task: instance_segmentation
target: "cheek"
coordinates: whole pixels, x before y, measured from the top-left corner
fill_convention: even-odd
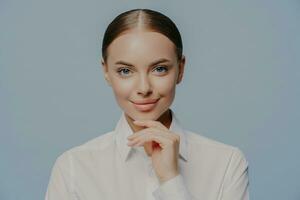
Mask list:
[[[116,78],[112,80],[112,88],[116,96],[121,98],[128,97],[132,91],[134,87],[133,88],[133,84],[132,81],[124,80],[120,79],[116,79]]]
[[[161,78],[157,78],[154,82],[154,87],[156,91],[162,95],[169,95],[175,91],[175,88],[176,84],[175,80],[173,76],[169,76],[167,77]]]

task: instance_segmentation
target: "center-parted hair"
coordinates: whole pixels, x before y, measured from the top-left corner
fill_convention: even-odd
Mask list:
[[[109,24],[104,34],[102,45],[102,57],[105,63],[107,60],[107,55],[108,57],[107,49],[110,44],[119,36],[131,30],[140,28],[148,31],[152,31],[160,33],[164,35],[174,43],[176,54],[179,61],[182,57],[183,48],[181,36],[179,31],[174,22],[168,17],[160,12],[148,9],[133,9],[128,11],[127,11],[120,14]]]

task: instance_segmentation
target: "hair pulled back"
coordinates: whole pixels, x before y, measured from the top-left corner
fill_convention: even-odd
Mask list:
[[[175,49],[178,60],[182,59],[182,54],[183,48],[181,36],[179,31],[174,22],[168,17],[157,11],[152,10],[148,9],[134,9],[127,11],[120,14],[109,24],[104,34],[102,45],[102,58],[106,64],[108,54],[107,51],[108,46],[119,36],[133,29],[137,28],[141,28],[145,30],[157,32],[163,34],[173,42],[175,46]]]

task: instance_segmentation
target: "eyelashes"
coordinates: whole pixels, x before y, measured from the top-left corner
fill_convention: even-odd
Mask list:
[[[127,72],[131,71],[127,68],[121,68],[117,70],[117,72],[118,74],[123,75],[122,72]],[[127,73],[126,73],[124,74],[129,74]]]
[[[129,75],[131,71],[130,69],[125,67],[122,67],[118,69],[117,72],[119,75],[123,76],[127,76]],[[152,71],[156,71],[160,74],[163,74],[167,72],[168,71],[168,67],[163,65],[159,65],[159,67],[157,67]]]

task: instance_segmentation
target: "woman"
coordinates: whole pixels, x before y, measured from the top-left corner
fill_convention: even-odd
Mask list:
[[[67,151],[58,157],[54,165],[46,194],[46,200],[69,200],[73,199],[88,200],[111,200],[115,199],[136,200],[148,199],[177,200],[189,200],[193,199],[206,200],[248,200],[248,163],[243,154],[238,148],[215,141],[183,128],[170,107],[174,99],[176,85],[180,83],[183,77],[185,62],[185,57],[182,52],[182,42],[180,34],[175,24],[166,16],[156,11],[145,9],[134,9],[118,15],[109,25],[104,35],[102,46],[102,67],[106,81],[112,88],[116,99],[123,112],[114,130]]]

